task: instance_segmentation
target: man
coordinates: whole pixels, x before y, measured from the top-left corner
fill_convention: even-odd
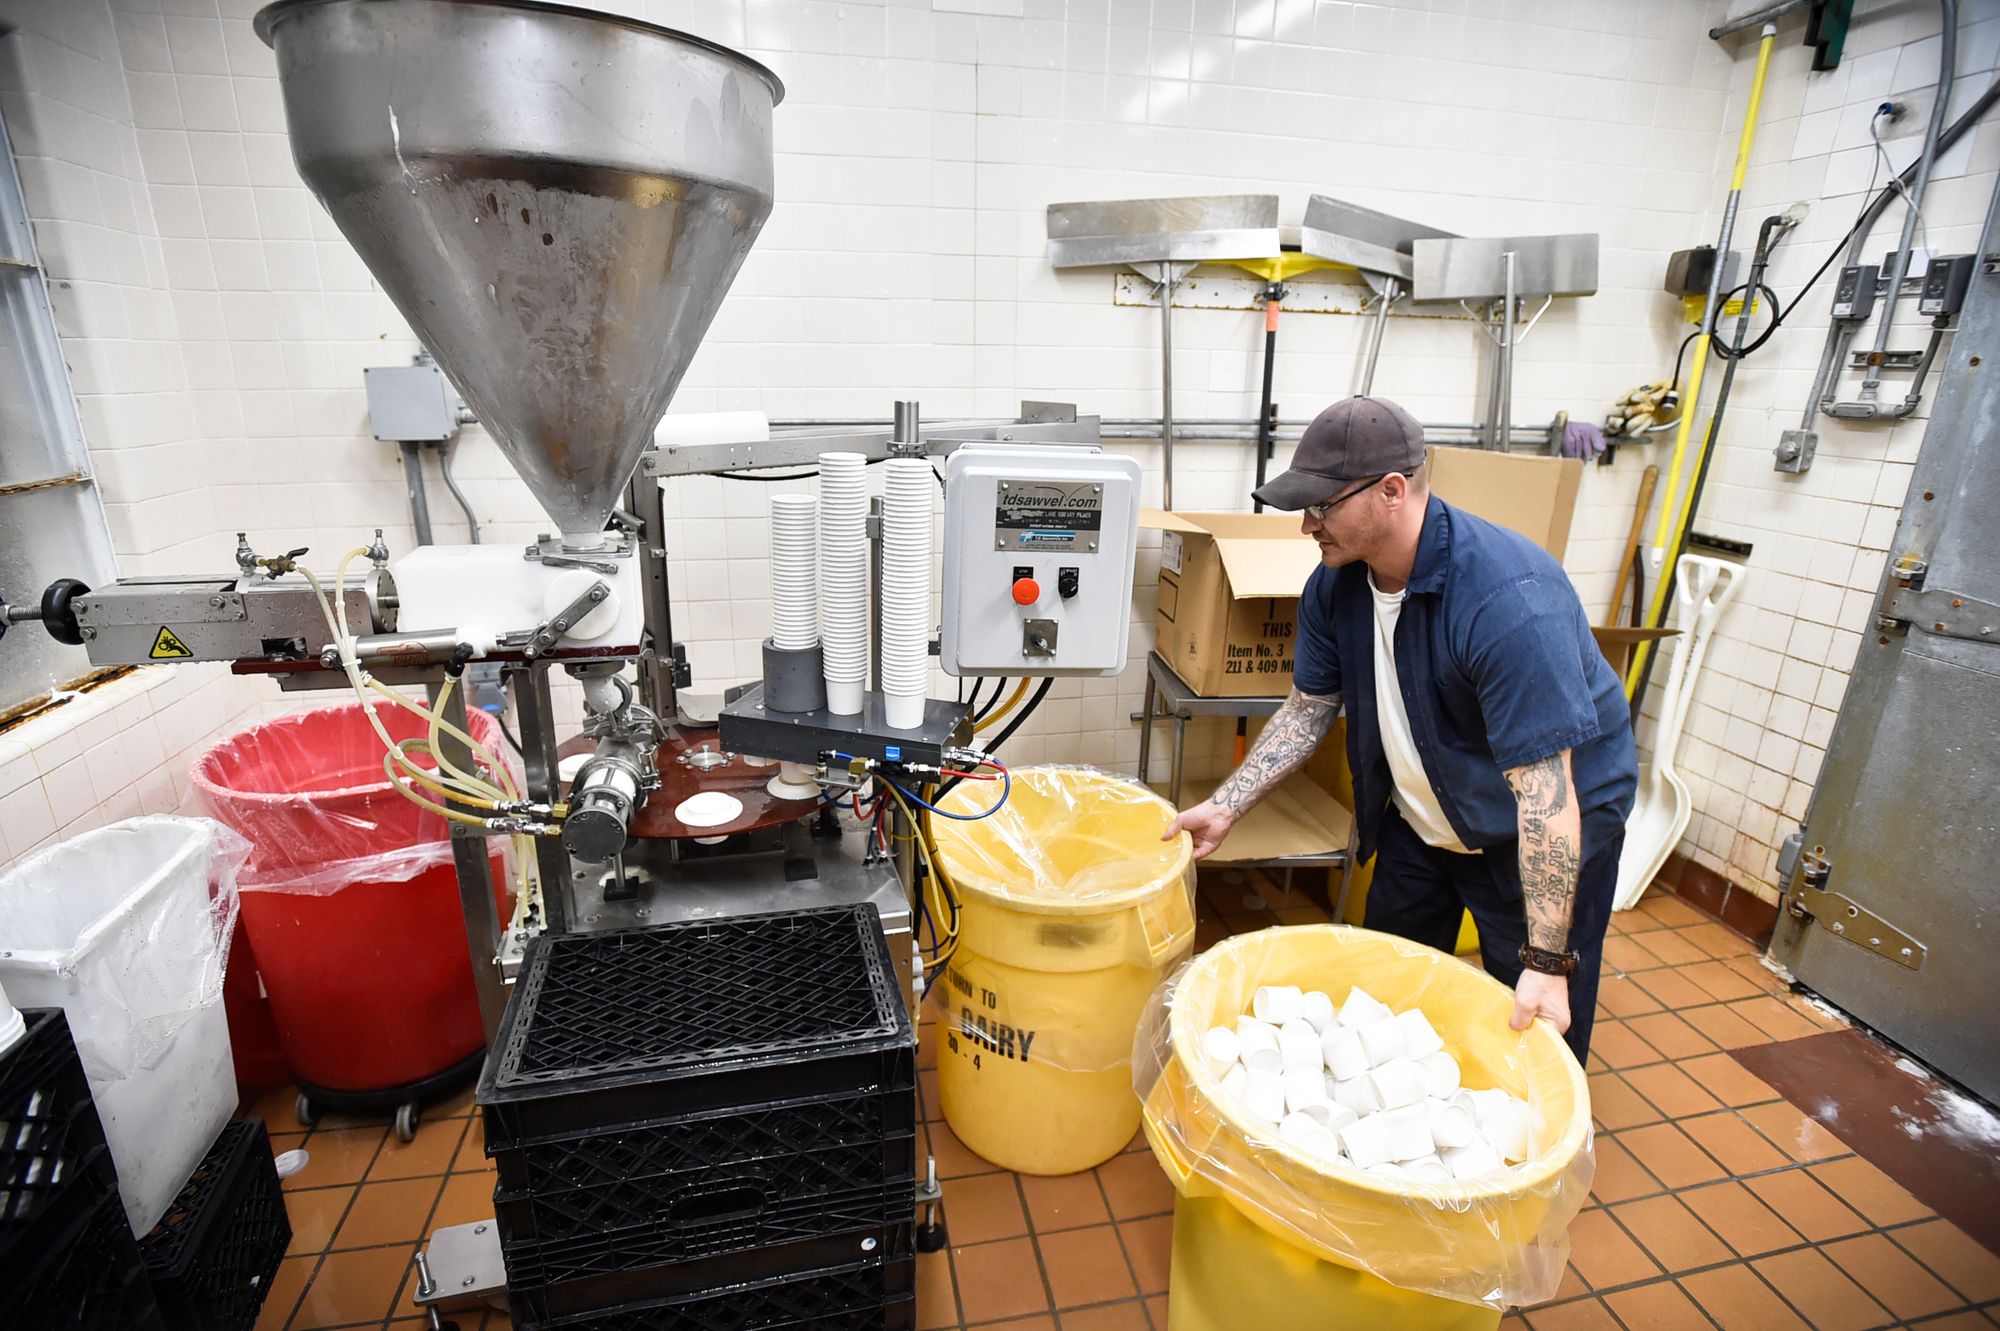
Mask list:
[[[1302,532],[1318,542],[1322,558],[1300,597],[1293,689],[1241,766],[1207,801],[1178,814],[1167,834],[1189,831],[1197,859],[1213,851],[1247,810],[1310,757],[1345,705],[1360,857],[1377,856],[1364,925],[1451,951],[1464,907],[1476,921],[1486,971],[1515,989],[1514,1030],[1542,1017],[1562,1031],[1580,1063],[1585,1059],[1624,826],[1636,786],[1636,758],[1623,689],[1593,641],[1583,608],[1559,562],[1524,538],[1429,495],[1422,428],[1404,409],[1384,399],[1356,396],[1326,408],[1305,431],[1290,469],[1255,493],[1267,507],[1304,512]]]

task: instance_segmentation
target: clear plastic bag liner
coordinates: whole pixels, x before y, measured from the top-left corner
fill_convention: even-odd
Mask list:
[[[1050,765],[1014,770],[1007,800],[992,815],[970,822],[933,818],[932,831],[944,869],[962,892],[982,894],[1018,908],[1056,913],[1128,904],[1157,891],[1162,880],[1183,875],[1190,861],[1186,839],[1160,840],[1175,811],[1166,801],[1135,781],[1088,767]],[[1001,797],[1002,783],[965,781],[947,793],[937,807],[954,814],[977,814]]]
[[[190,775],[203,807],[249,841],[253,851],[241,875],[243,889],[325,894],[357,882],[402,882],[451,859],[448,820],[415,804],[394,788],[383,770],[384,746],[359,703],[303,709],[244,729],[216,744],[197,760]],[[426,721],[385,700],[370,705],[395,741],[426,737]],[[496,755],[504,757],[499,722],[485,711],[469,710],[467,731]],[[412,758],[422,769],[435,770],[435,762],[420,753]],[[435,803],[443,800],[432,791],[418,789]]]
[[[1526,1032],[1511,1031],[1512,991],[1461,961],[1416,943],[1344,925],[1312,925],[1239,935],[1211,948],[1161,983],[1136,1033],[1132,1067],[1149,1145],[1173,1184],[1186,1196],[1222,1196],[1266,1232],[1323,1260],[1358,1268],[1402,1288],[1493,1308],[1536,1304],[1553,1297],[1568,1257],[1568,1226],[1587,1198],[1594,1170],[1588,1089],[1584,1074],[1553,1027],[1538,1020]],[[1397,1010],[1420,1007],[1461,1064],[1466,1088],[1500,1087],[1528,1101],[1534,1139],[1527,1163],[1481,1179],[1439,1185],[1388,1179],[1324,1161],[1281,1142],[1224,1094],[1200,1051],[1203,1033],[1250,1010],[1253,993],[1262,985],[1291,985],[1326,991],[1338,1006],[1355,985]]]
[[[131,819],[78,835],[22,860],[0,879],[0,980],[19,1007],[66,1007],[87,1074],[99,1083],[119,1081],[159,1064],[190,1020],[219,1001],[239,903],[237,878],[251,847],[231,830],[211,820],[161,815]]]

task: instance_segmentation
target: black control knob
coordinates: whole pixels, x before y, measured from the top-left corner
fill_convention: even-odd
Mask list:
[[[71,645],[80,645],[84,640],[75,614],[74,605],[76,598],[89,593],[92,589],[86,584],[71,577],[53,581],[44,592],[41,601],[40,616],[49,635],[57,641]]]
[[[1080,581],[1080,567],[1064,566],[1059,569],[1057,583],[1057,587],[1060,598],[1065,599],[1073,598],[1078,594]]]

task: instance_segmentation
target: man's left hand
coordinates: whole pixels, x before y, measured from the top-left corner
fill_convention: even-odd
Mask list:
[[[1550,1022],[1559,1034],[1565,1033],[1571,1024],[1571,1017],[1567,977],[1548,974],[1531,969],[1523,969],[1516,986],[1514,1010],[1509,1023],[1512,1030],[1525,1031],[1535,1018],[1540,1017]]]

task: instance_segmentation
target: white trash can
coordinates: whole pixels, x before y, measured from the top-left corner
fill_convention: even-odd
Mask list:
[[[237,905],[231,875],[211,900],[211,864],[234,853],[235,834],[208,820],[153,815],[84,833],[25,859],[0,879],[0,983],[16,1008],[64,1008],[119,1175],[121,1196],[135,1236],[149,1233],[226,1124],[237,1102],[229,1038],[221,997],[226,951]]]

